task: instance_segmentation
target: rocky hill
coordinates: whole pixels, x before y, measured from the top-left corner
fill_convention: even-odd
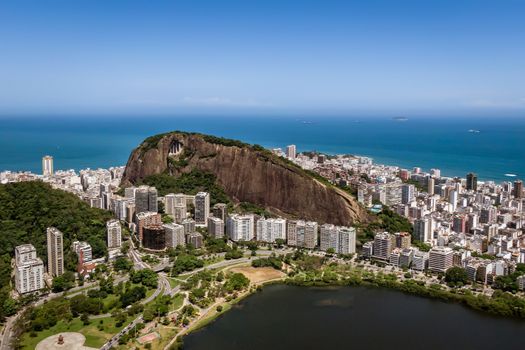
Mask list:
[[[215,182],[234,203],[247,202],[264,208],[268,211],[291,218],[300,218],[341,225],[347,225],[357,222],[366,222],[369,218],[365,209],[349,194],[333,186],[312,172],[306,171],[289,161],[273,154],[260,146],[247,144],[237,141],[201,134],[181,132],[172,132],[147,138],[131,154],[128,160],[123,180],[123,186],[143,183],[153,176],[160,176],[179,178],[195,171],[212,174]]]

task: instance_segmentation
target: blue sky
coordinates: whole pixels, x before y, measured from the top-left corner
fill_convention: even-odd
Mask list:
[[[145,114],[231,113],[250,114],[334,114],[379,113],[397,115],[429,114],[472,115],[525,115],[525,0],[428,0],[406,1],[402,0],[334,1],[241,0],[133,1],[106,0],[46,1],[7,0],[0,2],[0,115],[27,114]]]

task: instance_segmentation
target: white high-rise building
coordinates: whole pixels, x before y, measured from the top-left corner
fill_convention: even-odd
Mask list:
[[[15,276],[15,287],[18,293],[22,294],[36,291],[44,288],[44,265],[42,260],[37,257],[36,250],[32,244],[26,244],[15,247],[15,266],[14,270]]]
[[[458,191],[456,190],[451,190],[449,194],[449,202],[452,206],[452,211],[456,211],[457,207],[458,197]]]
[[[289,220],[287,226],[287,244],[292,246],[305,247],[303,248],[313,249],[317,246],[318,242],[318,226],[317,222],[306,222],[302,220]]]
[[[229,237],[232,241],[251,241],[254,237],[254,215],[241,215],[235,214],[228,217],[226,226],[226,230]]]
[[[196,225],[201,225],[199,226],[207,225],[208,219],[210,212],[210,194],[207,192],[199,192],[195,197],[195,217]]]
[[[432,241],[433,237],[433,221],[431,217],[426,216],[420,219],[416,219],[414,222],[414,226],[413,237],[417,240],[428,243]]]
[[[185,246],[185,241],[184,226],[174,223],[170,223],[168,224],[164,224],[163,227],[164,228],[166,237],[165,238],[167,248],[175,248],[178,246]]]
[[[337,231],[338,235],[338,243],[336,251],[339,254],[343,254],[345,255],[350,254],[354,254],[356,251],[356,229],[352,227],[339,227]]]
[[[257,240],[263,242],[268,242],[273,243],[277,239],[286,239],[286,220],[281,218],[273,219],[268,219],[262,218],[257,221]]]
[[[53,157],[48,155],[47,155],[42,158],[42,172],[44,176],[52,176],[54,172],[53,165]]]
[[[122,235],[120,221],[112,219],[114,220],[110,220],[106,223],[107,235],[107,244],[108,248],[117,248],[121,247],[122,243]]]
[[[325,224],[320,227],[320,250],[326,251],[331,248],[338,254],[351,254],[355,253],[356,241],[356,232],[355,228],[344,227],[340,227],[329,224]]]
[[[448,247],[444,247],[438,246],[432,248],[429,252],[429,270],[436,272],[446,272],[446,270],[453,266],[453,259],[454,251]]]
[[[47,242],[48,264],[48,273],[53,277],[61,276],[64,272],[64,263],[63,240],[63,234],[57,229],[53,227],[49,227],[47,230]]]
[[[296,146],[294,145],[288,145],[286,148],[286,156],[291,159],[295,159],[296,157]]]
[[[208,233],[211,237],[216,238],[223,238],[224,236],[225,226],[224,222],[221,218],[215,217],[209,217],[208,220]]]
[[[393,236],[386,232],[382,232],[384,233],[379,233],[375,235],[374,239],[373,248],[373,257],[384,260],[388,261],[391,253],[395,245]]]
[[[182,194],[174,194],[172,193],[165,196],[165,212],[173,217],[177,223],[182,223],[183,220],[186,219],[187,211],[186,195]]]

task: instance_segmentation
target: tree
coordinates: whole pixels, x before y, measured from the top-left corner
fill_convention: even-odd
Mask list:
[[[239,291],[244,289],[249,286],[250,280],[241,273],[234,273],[230,275],[229,275],[224,286],[226,290],[230,293],[234,291]]]
[[[130,271],[133,266],[133,264],[130,260],[125,257],[119,257],[115,260],[114,265],[115,270],[120,271]]]
[[[89,317],[87,313],[85,313],[81,315],[80,319],[83,323],[85,325],[89,325],[90,321],[89,323]]]
[[[278,248],[282,248],[283,246],[286,242],[284,239],[279,238],[275,240],[275,244],[276,244]]]
[[[458,266],[455,266],[448,269],[445,274],[445,280],[449,286],[461,286],[467,283],[468,281],[468,276],[466,270]]]

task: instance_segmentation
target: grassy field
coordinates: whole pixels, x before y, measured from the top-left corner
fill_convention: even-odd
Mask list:
[[[168,280],[170,284],[170,286],[172,289],[181,284],[181,281],[177,280],[173,278],[168,278]]]
[[[180,293],[172,299],[172,304],[170,304],[170,311],[174,311],[180,308],[183,304],[184,298],[185,298],[184,294],[180,294]]]
[[[203,260],[204,262],[204,266],[208,266],[219,262],[225,260],[223,256],[219,256],[214,258]]]
[[[89,325],[85,326],[79,318],[75,318],[70,322],[64,321],[60,321],[52,328],[36,333],[36,337],[31,337],[29,332],[24,334],[21,341],[22,349],[33,350],[40,341],[50,336],[63,332],[78,332],[82,334],[86,337],[86,341],[85,346],[99,348],[109,339],[115,334],[119,332],[124,326],[118,327],[115,326],[115,321],[112,317],[108,317],[91,321]],[[101,331],[97,328],[100,324],[101,320],[102,322],[103,330]]]

